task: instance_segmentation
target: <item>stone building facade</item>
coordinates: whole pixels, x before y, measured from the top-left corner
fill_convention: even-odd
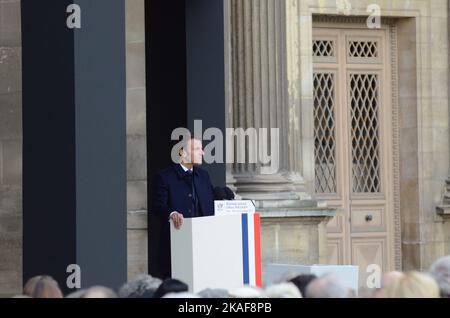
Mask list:
[[[380,1],[300,0],[225,0],[226,66],[227,127],[280,128],[280,168],[277,174],[264,175],[260,166],[240,164],[227,166],[227,183],[243,198],[255,199],[262,214],[263,262],[300,263],[354,263],[360,265],[364,280],[366,266],[379,263],[383,270],[400,269],[426,269],[436,258],[450,253],[450,222],[448,216],[447,180],[450,160],[448,92],[449,84],[449,2],[445,0]],[[0,295],[19,293],[22,284],[21,179],[22,175],[21,62],[20,0],[0,0]],[[145,31],[144,0],[126,0],[127,132],[128,278],[147,271],[147,183],[145,49]],[[370,183],[354,172],[362,163],[372,163]],[[379,29],[368,29],[366,16],[379,10],[381,17]],[[366,106],[366,117],[356,112],[352,105]],[[361,131],[360,122],[373,126],[371,131]],[[362,191],[356,186],[363,179]],[[374,165],[373,156],[379,159]]]
[[[233,184],[242,196],[259,199],[262,207],[270,192],[295,192],[303,203],[308,196],[337,209],[337,215],[327,224],[327,263],[360,265],[360,284],[364,284],[369,266],[376,263],[382,270],[405,269],[426,269],[436,258],[449,253],[449,228],[443,200],[449,161],[448,135],[448,1],[287,1],[230,1],[232,83],[230,109],[231,125],[281,127],[281,160],[283,170],[276,180],[269,180],[252,168],[232,167]],[[276,207],[272,204],[270,210],[279,210],[281,205],[290,206],[278,196]],[[377,20],[380,24],[374,29],[369,25]],[[373,19],[379,13],[380,20]]]

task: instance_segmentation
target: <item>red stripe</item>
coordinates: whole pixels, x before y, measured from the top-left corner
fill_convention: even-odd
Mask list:
[[[261,250],[260,229],[260,214],[255,212],[254,217],[254,233],[255,255],[255,276],[256,286],[261,287],[262,287],[262,279],[261,275],[262,271],[261,264]]]

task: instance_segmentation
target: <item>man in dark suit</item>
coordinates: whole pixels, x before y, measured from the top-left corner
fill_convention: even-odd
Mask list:
[[[158,257],[159,273],[151,273],[161,278],[167,278],[171,276],[170,247],[170,227],[169,220],[173,222],[176,229],[180,229],[183,223],[184,218],[208,216],[214,215],[214,193],[209,174],[204,170],[198,167],[202,162],[204,153],[201,140],[192,138],[180,146],[179,153],[179,162],[157,173],[153,181],[152,202],[152,207],[151,211],[160,221],[161,230],[160,241],[158,248],[159,251],[154,255]]]

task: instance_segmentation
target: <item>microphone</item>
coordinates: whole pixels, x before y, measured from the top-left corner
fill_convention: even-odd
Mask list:
[[[234,200],[235,196],[235,195],[232,190],[228,187],[224,187],[223,190],[225,194],[225,199],[228,200]]]
[[[224,200],[226,197],[227,196],[223,188],[219,187],[215,187],[214,190],[214,199],[217,200]]]

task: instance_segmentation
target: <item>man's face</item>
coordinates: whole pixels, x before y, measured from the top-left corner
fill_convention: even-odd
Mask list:
[[[186,151],[184,151],[183,161],[187,163],[192,163],[195,165],[201,165],[204,153],[201,141],[196,139],[192,139],[187,142],[186,147]]]

